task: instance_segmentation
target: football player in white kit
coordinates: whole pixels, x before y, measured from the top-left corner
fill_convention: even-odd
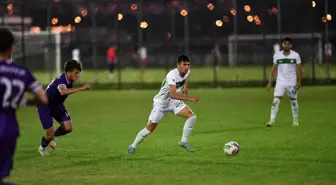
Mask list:
[[[176,115],[186,119],[186,121],[183,130],[182,137],[179,143],[180,146],[191,152],[196,151],[188,144],[188,138],[193,128],[196,121],[196,115],[192,111],[183,101],[199,102],[199,97],[195,96],[188,96],[188,88],[186,80],[190,74],[190,61],[189,57],[185,55],[180,55],[177,60],[177,67],[169,72],[166,76],[162,83],[161,89],[157,95],[153,99],[153,108],[149,116],[148,122],[147,126],[140,131],[137,135],[133,143],[129,146],[127,154],[133,154],[140,143],[150,134],[154,131],[160,121],[168,112],[172,112]]]
[[[273,126],[276,118],[280,103],[281,98],[286,92],[289,98],[290,98],[293,117],[293,126],[299,126],[298,117],[298,105],[297,96],[298,90],[301,86],[302,74],[302,67],[300,55],[296,51],[291,50],[292,46],[292,40],[286,37],[282,40],[282,44],[283,50],[275,53],[273,57],[273,66],[268,85],[267,86],[267,91],[269,92],[272,85],[273,80],[277,74],[276,84],[274,92],[274,98],[273,103],[271,109],[270,121],[266,123],[266,126]]]

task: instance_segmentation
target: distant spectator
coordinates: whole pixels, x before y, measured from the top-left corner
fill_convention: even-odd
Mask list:
[[[140,55],[141,63],[141,67],[143,70],[146,66],[147,62],[147,51],[146,47],[142,46],[140,48],[139,46],[138,53],[139,57]]]
[[[114,46],[110,46],[107,51],[107,56],[108,70],[107,72],[110,79],[113,79],[114,75],[113,73],[115,66],[118,61],[116,53],[117,47],[116,45],[112,45]]]

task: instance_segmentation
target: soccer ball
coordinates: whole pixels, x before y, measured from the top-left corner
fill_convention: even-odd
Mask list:
[[[225,143],[224,148],[224,153],[227,155],[233,156],[238,154],[239,152],[239,147],[238,143],[234,141],[230,141],[230,142]]]

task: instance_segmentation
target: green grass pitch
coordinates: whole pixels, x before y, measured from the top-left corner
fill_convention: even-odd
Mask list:
[[[257,80],[263,80],[264,76],[263,67],[259,66],[254,67],[252,66],[244,67],[222,67],[218,69],[217,73],[217,77],[218,81],[224,81]],[[86,70],[84,65],[84,71],[80,77],[80,82],[91,83],[97,82],[102,83],[116,82],[118,77],[117,70],[115,76],[115,77],[112,81],[106,76],[106,71],[102,70]],[[187,80],[194,82],[209,82],[213,81],[213,68],[205,67],[201,68],[191,68],[191,76]],[[144,83],[162,82],[167,72],[167,69],[147,69],[144,74],[143,79]],[[123,69],[121,72],[121,82],[141,82],[141,77],[139,69]],[[36,77],[44,84],[48,84],[52,79],[56,77],[56,73],[51,75],[46,72],[35,72]],[[316,78],[327,78],[326,65],[316,65],[316,73],[315,71]],[[309,65],[305,65],[304,68],[303,77],[308,78],[312,78],[312,67]],[[336,77],[336,68],[331,67],[331,77]],[[268,77],[272,67],[268,66],[266,72],[267,70],[267,77]]]
[[[336,87],[303,87],[299,92],[300,128],[293,128],[290,104],[287,97],[283,98],[281,103],[276,126],[272,128],[265,128],[264,123],[268,121],[272,97],[272,93],[267,93],[261,88],[215,89],[190,89],[191,95],[198,95],[202,98],[198,104],[188,103],[197,115],[198,119],[189,143],[196,149],[196,153],[188,153],[177,145],[181,136],[184,120],[171,114],[167,115],[158,126],[157,130],[142,143],[134,156],[126,156],[126,152],[138,131],[145,127],[152,105],[152,99],[157,91],[88,91],[69,96],[66,105],[73,121],[73,133],[63,137],[57,138],[57,151],[50,151],[51,155],[46,157],[41,157],[37,151],[43,131],[34,107],[21,108],[18,113],[21,129],[21,133],[15,158],[15,165],[10,180],[25,185],[56,185],[60,184],[83,185],[97,184],[102,185],[120,184],[127,185],[158,185],[176,184],[181,185],[191,184],[195,185],[250,184],[255,185],[266,184],[270,185],[299,184],[310,185],[321,184],[325,185],[336,184],[336,165],[335,150],[336,146],[335,123],[336,97],[335,97]],[[241,148],[239,155],[235,157],[231,157],[223,155],[223,147],[224,143],[232,140],[237,141]]]

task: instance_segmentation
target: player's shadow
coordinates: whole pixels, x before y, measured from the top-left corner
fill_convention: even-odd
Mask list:
[[[238,132],[245,131],[258,130],[267,128],[264,126],[256,126],[254,127],[240,128],[224,129],[211,130],[203,131],[199,131],[195,132],[195,135],[202,134],[213,134],[227,132]]]

